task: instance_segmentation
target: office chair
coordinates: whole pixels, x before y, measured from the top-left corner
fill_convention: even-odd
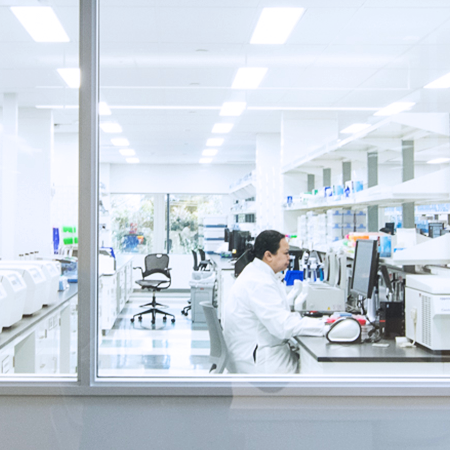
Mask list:
[[[152,314],[152,324],[155,324],[156,318],[156,314],[164,314],[163,321],[165,322],[168,316],[172,316],[171,323],[175,322],[175,315],[163,311],[157,308],[157,306],[165,308],[169,307],[156,302],[156,292],[170,287],[171,281],[170,268],[168,268],[169,261],[169,257],[167,254],[155,253],[154,254],[150,254],[145,257],[145,271],[143,271],[141,267],[135,267],[132,269],[140,269],[142,276],[141,280],[135,282],[140,285],[142,289],[147,289],[153,291],[152,302],[139,306],[142,307],[151,306],[148,310],[136,314],[130,319],[133,324],[135,316],[138,316],[138,320],[142,322],[142,315],[147,314]],[[164,279],[147,279],[145,278],[153,274],[160,274],[164,275]]]
[[[198,265],[200,271],[201,270],[206,270],[208,267],[211,261],[206,259],[206,255],[203,249],[198,249],[198,251],[200,255],[200,261]]]
[[[194,260],[193,271],[197,271],[199,270],[197,253],[195,250],[191,250],[193,257]],[[191,300],[188,300],[188,305],[184,307],[181,311],[181,314],[186,316],[187,318],[188,314],[188,311],[191,310]]]
[[[213,362],[209,372],[219,373],[223,373],[229,361],[228,352],[220,323],[217,316],[216,310],[212,304],[208,302],[201,302],[200,304],[203,308],[204,313],[210,337],[210,360]]]

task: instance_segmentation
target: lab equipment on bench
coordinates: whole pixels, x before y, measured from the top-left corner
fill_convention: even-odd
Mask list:
[[[337,254],[330,250],[324,257],[323,263],[316,260],[319,258],[312,255],[309,259],[305,253],[302,263],[304,278],[302,285],[302,291],[295,301],[295,310],[300,311],[345,311],[347,296],[347,272],[346,255],[342,253]]]
[[[4,312],[6,305],[8,301],[8,296],[6,292],[4,287],[0,284],[0,334],[4,325]]]
[[[358,320],[351,317],[343,317],[331,324],[330,328],[326,334],[326,337],[330,343],[353,343],[360,342],[361,334],[361,326]]]
[[[25,264],[30,267],[36,267],[40,272],[45,282],[44,284],[43,295],[39,300],[41,301],[41,306],[55,303],[57,299],[58,286],[59,282],[59,275],[54,265],[51,261],[27,260],[26,262],[14,260],[6,260],[4,261],[0,261],[0,268],[16,267],[21,268]]]
[[[450,350],[450,277],[445,277],[434,275],[408,275],[406,277],[405,300],[405,309],[406,337],[417,343],[435,351],[443,351]]]
[[[59,284],[59,280],[61,273],[61,267],[59,263],[53,261],[47,260],[31,260],[26,262],[27,265],[35,266],[39,267],[42,271],[47,281],[48,294],[43,300],[43,305],[48,305],[56,303],[58,296]],[[23,266],[23,262],[19,261],[0,261],[0,267],[2,267],[3,263],[7,264],[12,263],[18,263]]]
[[[0,269],[0,283],[6,291],[8,298],[4,306],[2,316],[2,321],[3,327],[9,327],[21,320],[24,313],[24,309],[27,298],[27,287],[22,277],[14,271],[11,271]]]
[[[367,312],[367,316],[370,321],[376,321],[376,303],[374,295],[374,290],[377,285],[378,275],[378,259],[377,240],[366,239],[356,240],[355,258],[354,256],[351,285],[350,292],[365,299],[365,303]]]
[[[42,307],[45,302],[45,298],[49,291],[49,283],[46,279],[40,268],[36,266],[20,263],[19,265],[15,264],[0,264],[0,270],[6,269],[4,270],[14,271],[20,275],[24,280],[27,287],[27,297],[25,303],[23,314],[28,315],[32,314],[42,308]]]

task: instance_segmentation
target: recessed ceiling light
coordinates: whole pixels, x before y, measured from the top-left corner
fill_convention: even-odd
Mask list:
[[[200,164],[208,164],[212,162],[212,158],[200,158],[199,161]]]
[[[58,72],[63,79],[70,88],[79,88],[80,86],[81,77],[80,70],[79,68],[60,68],[62,69],[57,69]]]
[[[211,138],[207,140],[206,145],[206,146],[217,147],[222,145],[224,141],[224,139],[222,138]]]
[[[223,134],[230,132],[233,127],[233,124],[231,123],[218,123],[213,126],[212,133]]]
[[[232,84],[231,88],[236,89],[255,89],[258,87],[267,71],[267,68],[249,67],[239,68],[237,73]]]
[[[238,116],[242,114],[246,107],[246,103],[244,102],[224,102],[221,109],[219,114],[222,116]]]
[[[441,89],[450,88],[450,73],[447,74],[428,84],[424,86],[424,88],[429,89]]]
[[[204,149],[202,153],[203,156],[215,156],[218,152],[218,150],[213,148],[206,148],[208,149]]]
[[[122,132],[122,128],[120,125],[120,124],[112,122],[105,122],[100,124],[100,128],[106,133],[120,133]]]
[[[69,42],[70,40],[52,8],[45,6],[29,7],[24,6],[20,7],[12,7],[10,8],[12,12],[30,35],[35,42]]]
[[[110,115],[112,114],[111,111],[106,102],[99,102],[99,115],[102,116]]]
[[[121,155],[126,156],[134,156],[135,154],[135,150],[133,149],[126,148],[124,149],[120,149],[119,151]]]
[[[198,49],[197,48],[196,52],[208,52],[208,50],[206,49],[200,49],[202,48]]]
[[[126,158],[126,162],[130,164],[136,164],[140,162],[139,158]]]
[[[361,131],[370,127],[372,125],[368,124],[360,123],[355,123],[342,130],[341,133],[346,134],[353,134]]]
[[[414,102],[394,102],[386,107],[381,109],[374,114],[376,116],[388,116],[392,115],[397,114],[404,111],[410,110],[415,104]]]
[[[129,146],[130,144],[127,138],[113,138],[112,137],[111,142],[114,146],[122,147]]]
[[[304,8],[264,8],[260,16],[253,34],[250,41],[250,44],[284,44],[288,38],[293,29],[305,10]]]
[[[450,158],[437,158],[429,161],[427,161],[427,164],[440,164],[445,163],[450,161]]]

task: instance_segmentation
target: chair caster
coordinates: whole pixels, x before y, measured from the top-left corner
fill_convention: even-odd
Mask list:
[[[133,323],[134,323],[135,320],[133,316],[130,320],[132,324]]]
[[[138,319],[141,323],[142,319],[142,316],[138,316]]]
[[[163,322],[166,322],[167,318],[165,315],[163,318]]]
[[[173,323],[175,323],[175,318],[172,318],[171,321]]]

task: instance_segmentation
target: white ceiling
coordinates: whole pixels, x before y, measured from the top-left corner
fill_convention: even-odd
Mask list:
[[[323,108],[323,111],[306,111],[300,114],[306,118],[336,118],[339,131],[356,121],[374,123],[383,120],[364,108],[380,108],[396,101],[416,101],[413,112],[450,112],[450,90],[423,90],[423,86],[450,71],[450,0],[226,0],[100,0],[101,72],[100,96],[112,109],[112,116],[100,119],[119,122],[126,137],[142,163],[197,163],[215,122],[232,122],[236,125],[228,135],[213,163],[248,163],[254,161],[256,134],[280,132],[282,108]],[[75,106],[79,100],[77,90],[67,88],[55,69],[78,66],[78,2],[70,0],[0,0],[0,92],[18,92],[20,107],[43,105]],[[9,5],[52,5],[72,42],[62,44],[34,43],[10,11]],[[307,8],[285,45],[249,45],[250,38],[262,8],[269,6],[299,6]],[[399,125],[384,130],[383,139],[392,138],[381,145],[359,141],[334,154],[317,160],[315,165],[326,166],[329,161],[356,158],[354,151],[380,150],[382,161],[399,162],[398,140],[416,130]],[[257,90],[231,90],[231,84],[238,67],[268,67],[268,72]],[[429,135],[421,145],[420,160],[448,153],[448,137]],[[77,109],[54,109],[57,133],[76,133],[78,124]],[[101,158],[103,162],[124,163],[124,157],[109,143],[112,136],[101,132]],[[238,118],[221,118],[218,111],[224,101],[246,101],[249,108]],[[333,108],[361,108],[361,111],[329,111]],[[271,107],[277,110],[253,110],[252,107]]]

